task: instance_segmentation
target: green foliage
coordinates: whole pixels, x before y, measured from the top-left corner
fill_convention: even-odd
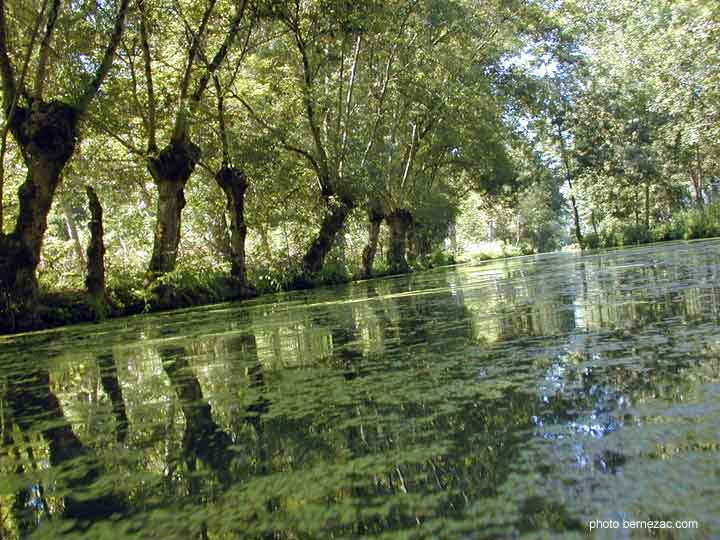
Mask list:
[[[320,283],[335,284],[348,282],[350,274],[346,265],[339,261],[330,261],[325,264],[320,275]]]
[[[600,235],[596,233],[592,232],[585,235],[584,238],[584,249],[597,249],[601,247],[602,240]]]
[[[437,267],[456,264],[455,256],[451,253],[443,249],[438,248],[430,255],[429,259],[429,263],[431,267]]]
[[[591,233],[584,236],[584,249],[591,249],[627,246],[663,241],[700,239],[720,236],[720,203],[715,203],[699,209],[693,209],[678,213],[667,222],[657,224],[648,229],[643,225],[625,225],[621,223],[603,230],[598,234]]]
[[[239,37],[196,104],[190,98],[225,34],[233,4],[222,0],[209,15],[200,53],[189,64],[187,55],[207,3],[194,0],[159,0],[145,5],[150,63],[146,65],[138,5],[130,13],[115,65],[83,126],[79,149],[63,171],[63,182],[50,213],[39,276],[44,291],[83,289],[82,251],[86,242],[84,184],[93,184],[104,206],[109,294],[118,311],[134,312],[231,298],[239,292],[230,279],[230,214],[214,175],[226,160],[243,169],[248,183],[244,201],[247,277],[260,293],[345,281],[358,274],[368,234],[367,212],[409,211],[414,219],[406,257],[415,269],[436,266],[464,256],[486,258],[554,251],[569,243],[576,212],[586,249],[719,235],[715,205],[707,205],[720,172],[718,51],[719,12],[700,0],[637,3],[626,0],[432,2],[341,3],[301,0],[296,10],[281,2],[254,4],[243,19]],[[148,290],[142,280],[153,247],[158,190],[147,168],[153,130],[159,148],[167,142],[178,121],[178,108],[185,113],[189,137],[201,148],[201,159],[186,186],[177,268]],[[91,4],[64,4],[50,49],[46,99],[74,97],[103,51],[103,40],[94,31],[110,27],[109,9],[98,21]],[[302,275],[302,261],[326,216],[343,199],[354,208],[328,252],[323,270],[311,279]],[[14,0],[5,4],[11,59],[17,68],[29,43],[35,9]],[[4,231],[11,230],[18,208],[17,189],[27,170],[11,136],[4,161]],[[386,272],[387,231],[382,229],[374,273]],[[29,56],[28,74],[35,74],[40,57],[36,47]],[[218,104],[222,101],[226,138],[220,136]]]
[[[681,215],[680,218],[683,225],[683,239],[694,239],[715,237],[720,235],[720,204],[717,203],[701,209],[693,209]]]

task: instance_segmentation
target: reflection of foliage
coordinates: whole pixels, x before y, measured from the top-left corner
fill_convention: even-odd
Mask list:
[[[720,353],[714,331],[720,296],[709,268],[719,263],[715,243],[582,258],[554,255],[523,261],[511,260],[287,295],[280,304],[255,300],[242,307],[227,305],[112,323],[27,336],[5,338],[1,355],[3,377],[16,376],[42,352],[50,357],[51,389],[61,402],[64,419],[87,448],[102,460],[105,472],[95,490],[120,490],[131,509],[120,521],[94,523],[83,537],[135,537],[137,529],[166,538],[187,538],[207,529],[208,538],[309,537],[453,537],[483,530],[482,539],[552,531],[571,538],[588,519],[614,508],[608,500],[639,517],[678,516],[716,525],[708,510],[718,443]],[[63,474],[48,462],[49,449],[37,432],[45,426],[41,416],[27,416],[34,426],[26,433],[14,427],[10,449],[0,460],[3,508],[10,508],[31,482],[41,481],[53,517],[36,535],[52,535],[60,525],[65,477],[82,465],[71,460]],[[124,443],[119,443],[115,433],[122,424],[101,376],[111,374],[105,357],[111,351],[130,426]],[[671,483],[674,489],[663,499],[647,496]],[[14,520],[3,521],[13,539]],[[27,449],[33,450],[37,471],[31,465]],[[656,265],[641,265],[649,255]]]

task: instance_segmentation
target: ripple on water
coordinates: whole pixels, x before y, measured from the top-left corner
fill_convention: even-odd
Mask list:
[[[0,458],[0,513],[4,537],[54,538],[62,530],[71,538],[391,538],[586,538],[590,519],[697,520],[700,529],[666,531],[664,538],[708,538],[720,536],[720,288],[720,241],[658,245],[583,256],[560,254],[490,262],[255,300],[0,338],[0,374],[5,450]],[[597,538],[650,538],[648,531],[599,531]]]

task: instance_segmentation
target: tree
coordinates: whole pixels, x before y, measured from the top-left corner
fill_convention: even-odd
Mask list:
[[[230,151],[225,115],[225,92],[220,83],[219,78],[215,75],[214,80],[216,91],[218,124],[222,150],[222,165],[215,175],[215,179],[225,194],[227,201],[227,209],[230,215],[231,253],[231,275],[239,282],[241,289],[245,289],[247,285],[245,255],[245,243],[247,231],[245,220],[245,194],[247,187],[247,178],[243,170],[234,164]]]
[[[19,211],[14,230],[8,235],[0,234],[0,295],[4,296],[5,310],[9,299],[25,306],[33,306],[38,292],[36,269],[39,262],[48,216],[56,190],[61,181],[61,172],[74,153],[79,135],[79,125],[111,68],[115,52],[122,35],[129,0],[119,0],[112,22],[112,28],[106,47],[101,52],[93,48],[73,59],[69,71],[78,78],[72,82],[72,88],[65,88],[57,81],[50,82],[51,75],[57,74],[60,60],[51,60],[51,50],[60,18],[62,4],[60,0],[53,0],[47,13],[42,9],[36,19],[36,30],[44,19],[46,23],[40,44],[36,47],[36,35],[31,35],[25,51],[10,50],[11,39],[19,42],[19,38],[8,26],[6,20],[8,9],[4,0],[0,0],[0,75],[2,82],[5,122],[19,148],[27,170],[27,176],[18,193]],[[27,74],[32,63],[35,68],[34,80],[28,79]],[[22,66],[19,72],[14,68],[22,56]]]
[[[172,125],[169,143],[160,151],[157,142],[157,106],[153,81],[152,57],[148,37],[148,16],[145,1],[140,0],[140,28],[147,92],[147,113],[146,117],[147,139],[147,167],[158,189],[157,221],[152,255],[148,269],[148,280],[152,281],[158,276],[171,271],[175,268],[180,237],[181,212],[185,204],[184,189],[201,155],[201,149],[193,143],[190,134],[190,118],[196,109],[212,76],[223,62],[239,31],[246,10],[247,0],[238,0],[235,4],[235,13],[223,40],[211,60],[206,62],[191,94],[190,87],[196,65],[200,58],[205,58],[202,45],[208,31],[208,23],[216,4],[215,0],[207,3],[196,31],[192,32],[185,68],[176,87],[178,92],[176,113]]]

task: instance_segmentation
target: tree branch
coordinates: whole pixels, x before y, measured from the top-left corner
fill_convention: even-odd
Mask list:
[[[347,146],[348,126],[350,122],[352,99],[352,95],[356,78],[358,59],[361,46],[361,34],[358,33],[356,40],[348,86],[345,107],[345,116],[342,125],[341,146],[338,170],[340,179],[343,177],[344,158],[345,158]]]
[[[140,11],[140,23],[141,45],[144,62],[144,71],[146,82],[148,98],[147,126],[148,128],[148,144],[147,149],[149,154],[153,154],[157,153],[156,133],[156,108],[157,110],[152,73],[151,58],[147,28],[147,17],[145,0],[138,0],[138,4]]]
[[[0,0],[0,77],[2,78],[3,92],[3,100],[6,116],[8,115],[12,104],[16,98],[16,89],[14,72],[7,48],[8,43],[5,13],[5,0]]]
[[[242,104],[248,112],[253,120],[259,124],[265,129],[271,133],[286,150],[291,151],[303,157],[309,162],[319,178],[321,174],[321,169],[317,161],[311,153],[306,150],[290,144],[280,130],[270,125],[258,116],[251,106],[240,96],[233,92],[232,96]]]
[[[222,44],[200,79],[193,94],[191,104],[193,108],[197,106],[203,94],[211,76],[215,73],[224,60],[239,31],[247,3],[247,0],[240,0],[241,4],[237,9],[236,14],[233,20],[230,28]]]
[[[112,131],[108,128],[107,124],[103,122],[95,122],[94,125],[106,134],[118,142],[127,150],[132,154],[144,158],[146,154],[140,149],[136,147],[131,143],[125,140],[116,133]]]
[[[178,108],[171,140],[176,142],[181,140],[185,137],[187,128],[187,117],[186,104],[194,61],[198,54],[202,37],[205,33],[208,22],[217,0],[209,0],[200,22],[198,29],[194,34],[188,54],[188,62],[181,81],[178,103]]]
[[[387,62],[385,67],[380,96],[379,96],[375,119],[361,162],[362,168],[366,162],[375,140],[383,114],[384,103],[387,93],[392,68],[401,38],[412,10],[413,5],[406,13],[401,23]]]
[[[77,103],[77,107],[81,115],[85,113],[100,87],[110,70],[116,50],[122,36],[126,14],[128,10],[129,0],[120,0],[120,5],[115,19],[113,32],[110,38],[102,60],[92,80]]]
[[[59,13],[61,4],[61,0],[53,0],[48,17],[46,28],[40,47],[39,57],[33,94],[37,99],[41,100],[47,73],[47,64],[50,52],[50,44]]]
[[[139,98],[138,91],[138,82],[137,75],[133,58],[133,54],[135,50],[135,45],[134,43],[132,52],[125,43],[121,40],[122,49],[127,53],[127,63],[130,74],[130,80],[132,87],[132,98],[136,109],[141,118],[146,134],[149,132],[149,123],[143,106]],[[119,60],[123,60],[122,54],[118,54]]]
[[[213,75],[213,79],[217,96],[217,108],[219,129],[222,146],[222,160],[223,166],[230,166],[229,149],[227,133],[225,124],[224,103],[224,95],[217,75]]]
[[[303,79],[304,83],[303,94],[305,107],[308,121],[315,146],[319,156],[318,165],[318,175],[324,191],[331,188],[327,185],[330,179],[327,154],[323,144],[315,113],[312,97],[313,81],[313,77],[306,45],[300,34],[298,21],[297,28],[294,34],[296,45],[301,55],[303,71]]]

